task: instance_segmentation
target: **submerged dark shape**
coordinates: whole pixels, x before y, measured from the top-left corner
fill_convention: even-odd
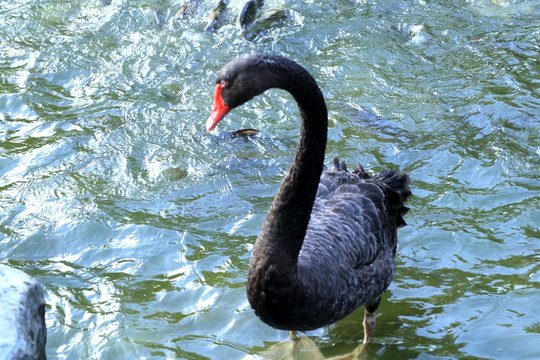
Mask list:
[[[208,15],[207,24],[205,27],[205,31],[207,32],[211,32],[215,30],[220,24],[223,20],[223,15],[227,7],[227,2],[224,0],[219,0],[216,6],[212,9]]]
[[[178,19],[192,16],[197,10],[201,4],[203,0],[186,0],[180,7],[175,16]]]
[[[260,132],[259,130],[250,128],[246,128],[248,129],[241,129],[234,131],[231,133],[233,138],[242,137],[246,137],[256,135]]]
[[[238,16],[237,21],[238,28],[245,29],[248,27],[254,22],[258,15],[260,8],[263,6],[264,2],[263,0],[248,0],[244,5]]]
[[[269,26],[269,22],[273,22],[287,17],[286,12],[282,9],[269,11],[263,16],[261,16],[264,0],[243,0],[244,2],[237,16],[235,16],[237,26],[244,32],[253,25],[260,22],[260,27]],[[209,12],[207,17],[206,24],[204,28],[206,32],[212,32],[216,30],[226,23],[233,20],[230,14],[229,5],[229,1],[225,0],[213,0],[215,4]],[[175,16],[176,20],[180,19],[193,18],[202,4],[206,0],[186,0],[179,8]]]
[[[222,68],[217,77],[212,112],[205,126],[210,131],[232,109],[271,88],[279,88],[290,92],[298,104],[301,116],[300,140],[294,160],[272,204],[255,244],[249,268],[247,289],[248,299],[256,314],[266,323],[278,329],[291,330],[311,330],[334,323],[362,305],[366,308],[364,323],[364,342],[368,341],[375,322],[374,312],[379,305],[382,293],[388,288],[395,271],[394,261],[397,244],[397,228],[406,224],[402,217],[408,209],[403,205],[410,195],[409,178],[406,174],[391,170],[370,177],[361,166],[352,173],[347,172],[345,164],[336,159],[332,171],[323,171],[328,120],[326,104],[320,89],[311,75],[300,65],[284,57],[272,55],[253,55],[234,60]]]

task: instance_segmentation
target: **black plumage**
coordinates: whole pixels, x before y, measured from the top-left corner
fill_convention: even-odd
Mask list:
[[[218,75],[212,114],[207,123],[207,129],[211,131],[229,110],[242,104],[270,88],[280,88],[290,92],[298,103],[302,120],[300,142],[288,175],[284,179],[265,220],[255,245],[249,269],[247,291],[249,301],[258,316],[269,325],[283,330],[311,330],[333,323],[362,305],[366,306],[365,342],[371,330],[366,324],[374,321],[373,313],[379,305],[381,296],[388,287],[395,272],[394,260],[397,246],[397,228],[405,224],[403,217],[407,209],[404,204],[410,194],[408,175],[395,171],[389,171],[370,177],[361,166],[351,173],[347,171],[345,164],[335,158],[333,170],[322,172],[327,134],[327,110],[323,96],[314,79],[303,67],[284,57],[272,55],[253,55],[234,60],[223,68]]]

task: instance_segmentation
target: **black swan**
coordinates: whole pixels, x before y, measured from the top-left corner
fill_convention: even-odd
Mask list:
[[[205,126],[211,132],[220,120],[232,109],[241,105],[270,88],[279,88],[290,92],[298,104],[301,116],[300,140],[294,160],[268,213],[254,247],[248,274],[247,293],[250,304],[259,318],[274,328],[293,331],[311,330],[331,324],[343,318],[361,305],[365,305],[364,330],[364,343],[368,342],[375,324],[375,311],[380,303],[381,296],[388,287],[395,272],[394,260],[397,246],[397,228],[406,224],[402,217],[408,209],[403,205],[410,195],[409,178],[406,174],[390,170],[371,177],[360,167],[350,174],[336,158],[334,171],[323,171],[323,165],[327,135],[327,108],[321,91],[313,77],[299,64],[282,56],[272,55],[253,55],[233,60],[218,72],[211,114]]]

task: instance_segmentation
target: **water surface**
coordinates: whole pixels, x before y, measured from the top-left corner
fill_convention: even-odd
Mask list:
[[[537,1],[267,1],[269,8],[285,10],[285,17],[258,25],[243,34],[229,22],[213,34],[204,33],[204,14],[213,5],[207,0],[193,19],[173,20],[179,1],[48,1],[20,0],[0,3],[0,261],[25,271],[41,281],[46,289],[48,337],[47,354],[50,359],[127,359],[142,358],[229,359],[253,358],[273,344],[287,339],[287,333],[269,328],[255,317],[245,297],[245,282],[251,250],[262,221],[293,156],[298,137],[298,113],[289,95],[274,90],[237,110],[220,125],[218,134],[207,135],[203,127],[209,112],[215,71],[237,55],[258,52],[281,53],[301,63],[316,77],[327,99],[330,115],[327,163],[337,154],[351,165],[360,162],[372,172],[395,167],[411,174],[414,193],[406,227],[399,231],[398,272],[379,309],[377,328],[366,358],[395,359],[540,359],[540,73],[540,6]],[[307,334],[327,357],[352,352],[362,339],[362,309],[334,325]],[[258,137],[230,139],[224,133],[246,127],[262,130]]]

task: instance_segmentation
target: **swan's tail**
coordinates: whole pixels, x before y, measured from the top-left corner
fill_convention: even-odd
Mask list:
[[[333,162],[334,167],[334,171],[338,172],[339,171],[343,171],[348,172],[347,167],[345,161],[340,161],[338,157],[334,157]]]
[[[357,176],[363,179],[368,179],[372,177],[365,171],[365,170],[363,166],[359,163],[358,163],[356,168],[352,173]],[[348,172],[347,167],[345,161],[340,161],[338,157],[333,158],[334,171],[338,172],[339,171],[343,171]]]
[[[410,188],[410,178],[407,174],[393,170],[387,170],[376,176],[378,178],[388,187],[388,200],[392,207],[394,207],[397,211],[397,221],[396,223],[398,227],[405,226],[407,222],[402,218],[409,209],[405,204],[408,199],[412,194]]]

